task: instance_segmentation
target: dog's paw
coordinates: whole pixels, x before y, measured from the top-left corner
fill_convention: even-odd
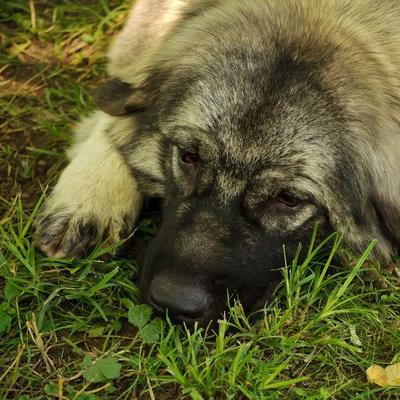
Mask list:
[[[137,189],[136,182],[127,175],[123,181],[120,173],[113,181],[109,180],[105,189],[97,183],[101,182],[105,183],[105,179],[98,180],[89,174],[72,175],[70,167],[67,167],[53,191],[51,195],[42,206],[36,219],[35,224],[36,229],[34,242],[37,247],[50,257],[61,258],[74,258],[88,255],[97,243],[101,241],[109,247],[127,238],[132,231],[141,206],[141,196]]]
[[[72,214],[70,212],[59,210],[39,217],[36,223],[35,244],[38,248],[49,256],[57,258],[78,257],[83,255],[91,250],[94,245],[100,238],[100,234],[101,230],[98,222],[95,218],[87,216],[80,217]]]
[[[63,172],[59,180],[48,199],[44,203],[35,222],[36,228],[35,242],[38,248],[51,257],[62,258],[86,256],[99,240],[103,240],[108,245],[112,245],[127,237],[132,230],[141,207],[142,196],[138,189],[138,185],[125,161],[110,142],[105,132],[110,129],[123,129],[116,123],[122,121],[114,120],[100,112],[96,112],[90,117],[84,120],[77,128],[77,141],[69,151],[71,162]]]
[[[126,216],[114,217],[97,216],[93,213],[88,213],[82,212],[78,209],[73,212],[67,208],[60,208],[46,212],[46,208],[36,221],[35,244],[38,248],[50,257],[59,258],[71,258],[87,256],[98,242],[103,241],[108,245],[113,245],[128,237],[132,229],[133,222]]]

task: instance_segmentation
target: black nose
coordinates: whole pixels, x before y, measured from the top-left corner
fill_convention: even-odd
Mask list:
[[[192,322],[201,319],[207,310],[209,302],[209,295],[199,286],[191,282],[185,282],[165,275],[155,276],[151,284],[150,291],[150,302],[152,306],[160,312],[164,313],[168,309],[168,314],[171,318],[180,322]]]

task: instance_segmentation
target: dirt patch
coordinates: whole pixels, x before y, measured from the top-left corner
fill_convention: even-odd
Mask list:
[[[111,18],[108,14],[106,22],[101,16],[101,12],[94,13],[99,4],[94,1],[87,1],[79,5],[63,1],[51,3],[46,0],[37,0],[33,2],[17,2],[13,8],[10,1],[0,11],[0,213],[0,221],[7,218],[11,205],[18,197],[22,199],[25,211],[30,212],[47,184],[52,185],[56,180],[65,162],[64,150],[69,143],[74,124],[92,108],[92,88],[96,86],[98,81],[105,76],[104,53],[111,34],[118,29],[125,13],[118,14],[118,21],[111,22]],[[101,21],[105,30],[98,28]]]
[[[1,156],[0,163],[0,195],[6,202],[0,203],[0,220],[4,219],[5,215],[8,209],[6,201],[12,203],[19,195],[24,202],[25,208],[29,211],[40,196],[46,184],[52,181],[52,177],[56,176],[59,168],[62,161],[62,157],[57,156],[55,161],[55,156],[41,154],[38,150],[43,147],[44,138],[27,131],[20,130],[16,127],[14,131],[10,131],[1,136],[0,151]],[[55,154],[60,154],[61,148],[61,145],[48,149]]]

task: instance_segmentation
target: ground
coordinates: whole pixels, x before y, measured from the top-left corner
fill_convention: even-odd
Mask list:
[[[363,270],[377,266],[360,259],[351,261],[352,268],[344,270],[319,257],[318,246],[310,240],[309,258],[300,266],[293,262],[283,271],[284,283],[258,323],[250,323],[241,310],[240,304],[232,304],[231,317],[220,321],[216,331],[198,329],[193,332],[152,317],[150,308],[138,305],[138,253],[134,251],[129,259],[115,259],[104,257],[107,250],[96,249],[87,259],[58,261],[45,257],[32,246],[32,222],[42,195],[55,181],[65,162],[64,150],[70,139],[73,124],[94,107],[92,99],[95,88],[105,77],[105,49],[113,34],[120,28],[128,7],[127,0],[2,0],[0,7],[0,399],[270,399],[400,399],[399,389],[380,387],[368,382],[365,371],[372,364],[388,365],[400,361],[400,297],[397,279],[382,275],[380,285],[372,284]],[[136,234],[136,249],[155,233],[152,221],[145,218]],[[331,237],[332,254],[338,251],[338,237]]]

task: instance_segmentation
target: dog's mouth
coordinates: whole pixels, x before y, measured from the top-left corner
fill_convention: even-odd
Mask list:
[[[158,235],[149,246],[143,259],[140,282],[141,294],[141,301],[152,306],[155,314],[162,317],[168,316],[171,322],[178,324],[184,323],[191,328],[196,324],[201,327],[214,326],[219,319],[228,318],[233,305],[238,301],[240,305],[239,312],[254,320],[261,316],[259,312],[272,297],[282,277],[281,273],[275,269],[260,266],[265,264],[257,258],[256,267],[252,264],[247,268],[244,261],[253,261],[250,256],[236,264],[232,255],[227,250],[225,260],[213,259],[210,265],[203,265],[201,258],[192,257],[182,258],[178,249],[168,247],[169,235]],[[255,273],[260,270],[261,274]]]
[[[212,294],[204,288],[195,285],[179,286],[175,285],[176,282],[166,281],[157,277],[152,280],[151,285],[147,285],[142,290],[141,300],[145,303],[151,305],[155,314],[163,318],[167,317],[172,322],[176,324],[184,324],[191,329],[196,325],[200,327],[216,327],[219,319],[229,319],[230,311],[237,301],[240,308],[240,313],[243,313],[252,323],[262,317],[265,306],[273,297],[276,289],[280,282],[277,278],[272,280],[266,285],[262,287],[256,287],[242,288],[238,291],[224,289],[217,293]]]

